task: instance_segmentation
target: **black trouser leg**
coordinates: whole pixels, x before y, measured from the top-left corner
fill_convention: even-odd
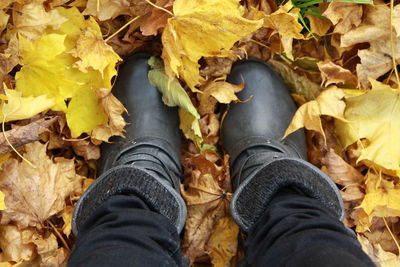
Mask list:
[[[158,267],[165,266],[181,266],[180,245],[180,239],[175,227],[163,216],[150,210],[146,204],[138,197],[130,195],[115,195],[106,201],[96,210],[92,214],[87,220],[78,235],[75,247],[69,260],[69,266],[99,267],[102,266],[154,266]]]
[[[370,259],[361,249],[354,234],[348,229],[338,219],[334,217],[322,206],[318,200],[305,196],[288,189],[284,189],[274,197],[264,214],[250,231],[246,241],[246,261],[252,266],[283,266],[310,267],[333,266],[348,267],[375,266]]]

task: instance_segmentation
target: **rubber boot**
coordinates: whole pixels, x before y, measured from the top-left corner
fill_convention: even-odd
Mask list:
[[[235,191],[231,204],[232,216],[244,232],[248,232],[267,207],[270,200],[279,190],[285,187],[290,187],[306,195],[320,200],[333,215],[341,219],[343,218],[343,203],[337,187],[325,173],[306,161],[306,147],[304,131],[300,130],[281,140],[296,110],[296,106],[291,98],[288,88],[270,66],[257,59],[250,59],[236,62],[227,81],[236,84],[245,83],[245,89],[238,94],[239,99],[247,99],[252,96],[250,102],[230,104],[222,124],[221,136],[224,149],[230,156],[233,187]]]
[[[165,106],[161,99],[161,95],[158,90],[149,83],[148,78],[149,67],[147,63],[150,56],[146,54],[136,54],[127,59],[119,69],[118,76],[113,91],[115,95],[125,106],[128,114],[125,118],[128,123],[125,134],[126,138],[116,138],[113,144],[106,144],[102,146],[102,157],[100,161],[100,175],[81,197],[75,208],[72,221],[73,231],[75,235],[79,232],[79,228],[97,207],[111,196],[117,194],[133,194],[142,198],[151,209],[167,217],[180,233],[184,225],[186,217],[186,206],[178,191],[181,181],[180,141],[179,120],[177,109]]]

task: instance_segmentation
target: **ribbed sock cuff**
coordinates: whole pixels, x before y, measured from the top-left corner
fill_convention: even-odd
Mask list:
[[[79,228],[91,214],[94,210],[110,197],[117,194],[133,194],[144,200],[151,210],[163,215],[169,219],[172,224],[176,226],[178,233],[180,233],[185,223],[186,217],[186,207],[184,201],[178,192],[164,180],[151,175],[144,170],[130,166],[119,166],[111,169],[101,175],[89,188],[81,197],[75,207],[72,223],[73,233],[77,235]]]
[[[280,158],[267,163],[257,171],[253,172],[251,176],[244,181],[235,192],[234,196],[231,203],[231,211],[233,217],[243,231],[246,232],[251,228],[266,209],[270,201],[279,190],[286,187],[292,187],[299,190],[308,196],[317,199],[336,217],[343,219],[344,212],[342,199],[337,187],[330,179],[327,175],[317,168],[304,160],[291,158]]]

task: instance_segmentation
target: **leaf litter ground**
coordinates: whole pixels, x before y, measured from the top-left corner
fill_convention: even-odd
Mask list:
[[[0,3],[0,113],[3,133],[0,137],[0,232],[0,266],[65,266],[74,240],[71,230],[71,218],[74,204],[97,176],[97,162],[101,153],[99,145],[114,136],[123,136],[126,123],[122,116],[126,109],[112,94],[112,83],[122,59],[136,52],[147,51],[162,59],[152,58],[149,80],[161,90],[166,105],[179,107],[180,126],[186,138],[182,147],[183,181],[181,192],[188,206],[188,216],[182,241],[183,254],[195,265],[234,266],[243,255],[238,228],[229,215],[229,202],[232,196],[228,155],[224,154],[219,144],[219,130],[223,115],[219,110],[219,105],[252,99],[238,99],[236,95],[245,85],[232,85],[225,81],[233,63],[240,58],[255,57],[269,62],[278,72],[291,89],[293,98],[300,106],[286,134],[302,127],[306,128],[309,160],[328,174],[341,190],[346,210],[345,224],[356,232],[363,248],[379,266],[399,266],[400,195],[399,75],[395,66],[400,63],[400,5],[398,1],[359,1],[333,2],[294,0],[280,3],[270,0],[210,0],[206,1],[158,0],[5,0]]]

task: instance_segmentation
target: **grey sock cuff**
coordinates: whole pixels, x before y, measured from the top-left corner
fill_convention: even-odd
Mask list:
[[[231,209],[232,215],[236,222],[244,232],[247,232],[264,212],[274,195],[282,188],[291,186],[300,190],[306,195],[319,200],[332,214],[342,220],[344,215],[343,202],[339,191],[337,187],[327,175],[311,164],[301,159],[291,158],[281,158],[277,159],[272,159],[246,179],[235,192],[234,196],[231,203]]]
[[[122,193],[130,193],[135,195],[144,200],[150,209],[167,217],[176,228],[178,233],[180,233],[185,223],[187,210],[185,203],[178,191],[162,179],[153,176],[144,170],[127,165],[115,167],[102,174],[89,188],[81,197],[75,207],[72,222],[72,229],[75,236],[78,234],[80,228],[86,220],[101,204],[114,195]]]

